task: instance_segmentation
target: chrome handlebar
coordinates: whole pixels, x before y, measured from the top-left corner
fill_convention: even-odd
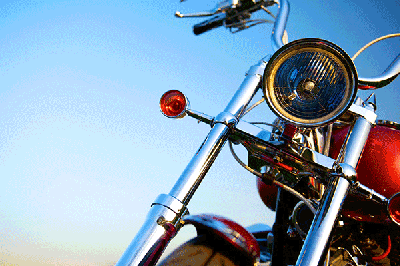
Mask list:
[[[358,79],[361,84],[373,86],[377,88],[383,87],[385,86],[395,79],[400,73],[400,53],[389,66],[383,73],[375,77],[368,78],[364,77],[359,77]]]

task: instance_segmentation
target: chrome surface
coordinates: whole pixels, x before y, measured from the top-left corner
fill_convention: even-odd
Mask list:
[[[221,123],[229,127],[233,127],[234,126],[238,123],[238,119],[235,116],[228,112],[223,112],[219,114],[214,118],[213,124],[220,123]]]
[[[278,50],[280,48],[285,44],[284,39],[285,35],[285,31],[287,20],[289,14],[290,8],[289,2],[286,0],[280,0],[279,3],[279,10],[275,21],[274,26],[272,33],[272,47],[274,51]]]
[[[356,194],[361,195],[366,198],[374,201],[381,204],[387,204],[388,200],[386,197],[371,189],[363,185],[357,181],[353,186],[352,189]]]
[[[189,163],[170,192],[169,194],[183,203],[186,204],[188,203],[214,161],[220,150],[226,141],[229,128],[225,125],[220,123],[216,123],[209,133],[206,139],[203,143],[200,148]]]
[[[263,89],[264,95],[271,110],[281,119],[302,128],[318,127],[329,124],[340,117],[350,106],[353,102],[356,94],[357,82],[357,73],[353,63],[348,55],[338,46],[325,40],[310,38],[306,38],[291,42],[278,50],[269,61],[266,67],[263,79]]]
[[[349,111],[360,116],[364,117],[369,123],[374,124],[376,124],[375,123],[377,116],[375,112],[369,108],[366,108],[356,104],[352,104],[349,109]]]
[[[339,163],[343,162],[355,168],[357,165],[365,144],[367,140],[372,124],[372,123],[363,117],[359,117],[355,123],[343,145],[337,160],[338,164]]]
[[[192,159],[170,192],[171,195],[183,203],[187,204],[201,182],[208,170],[211,166],[220,150],[226,141],[229,127],[222,123],[215,123],[208,136],[198,151]],[[257,71],[249,71],[245,79],[223,112],[218,116],[226,118],[220,120],[227,123],[224,119],[229,117],[228,121],[232,121],[233,117],[239,120],[241,114],[245,109],[257,91],[262,76],[258,74],[261,70]],[[265,67],[266,63],[267,62],[261,61],[250,69]]]
[[[216,123],[197,152],[187,166],[168,195],[162,195],[152,207],[146,221],[117,264],[119,266],[130,266],[146,264],[154,254],[160,247],[164,248],[175,233],[181,216],[186,209],[182,207],[187,205],[220,151],[227,139],[229,127],[221,123]],[[238,119],[257,91],[261,78],[259,74],[246,75],[247,76],[224,111],[231,114]],[[262,60],[257,66],[261,67],[266,65]],[[181,209],[181,213],[177,214],[173,210],[177,211]]]
[[[324,252],[330,236],[331,231],[335,223],[344,200],[347,194],[350,184],[345,178],[338,176],[332,177],[332,179],[325,193],[307,236],[300,254],[296,263],[299,266],[317,266],[319,262],[324,260]]]
[[[189,213],[186,206],[181,202],[175,198],[169,195],[165,194],[162,194],[158,196],[152,205],[152,206],[156,205],[160,205],[168,208],[174,212],[178,214],[187,214]]]
[[[247,74],[245,79],[227,106],[224,111],[230,113],[236,117],[236,118],[240,118],[249,103],[257,91],[262,77],[263,70],[265,69],[266,63],[263,59],[259,63],[251,67]]]
[[[167,242],[174,236],[181,217],[186,211],[182,204],[178,204],[167,195],[160,196],[157,201],[162,202],[153,204],[145,222],[140,230],[116,265],[119,266],[127,266],[140,265],[153,259],[154,254],[159,249],[163,250],[165,247]],[[168,205],[171,202],[171,207],[175,209],[182,210],[178,213],[175,212],[169,207],[161,205],[162,204]],[[167,222],[173,226],[168,227],[164,225]]]
[[[299,257],[296,263],[297,266],[317,266],[323,258],[327,247],[331,232],[337,220],[338,215],[347,194],[350,189],[349,177],[356,175],[356,168],[363,149],[367,140],[372,124],[360,115],[357,119],[353,127],[347,137],[337,161],[339,167],[335,168],[340,174],[331,176],[331,180],[323,197],[320,206],[304,243]]]
[[[277,153],[291,153],[311,163],[316,164],[326,169],[332,169],[335,162],[335,160],[318,152],[307,147],[301,145],[297,145],[293,143],[293,148],[283,147],[284,143],[280,141],[271,140],[272,133],[255,125],[249,123],[242,120],[236,126],[233,130],[233,135],[241,138],[244,140],[250,140],[254,141],[255,148],[265,151],[269,152],[268,151],[272,150]]]
[[[187,115],[196,119],[200,122],[202,122],[208,124],[212,124],[212,122],[214,119],[214,117],[204,114],[200,112],[199,112],[189,109],[186,110]]]
[[[247,134],[245,135],[253,136],[265,141],[269,141],[271,138],[271,132],[270,132],[255,125],[249,123],[245,121],[241,120],[236,126],[234,130],[234,134],[235,132],[238,133],[240,135]]]
[[[372,86],[378,88],[382,87],[386,85],[396,78],[400,73],[400,53],[389,66],[382,74],[375,77],[368,78],[366,77],[359,77],[359,83]]]

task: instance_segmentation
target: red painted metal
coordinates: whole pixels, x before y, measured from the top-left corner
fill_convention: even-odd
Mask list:
[[[364,185],[389,198],[396,193],[400,191],[400,131],[385,126],[377,125],[376,127],[372,128],[357,169],[358,181]],[[340,129],[334,130],[332,138],[332,148],[330,152],[330,157],[337,158],[341,146],[348,131],[348,126]]]
[[[263,182],[262,182],[260,178],[257,178],[257,186],[258,192],[262,200],[266,206],[270,209],[274,211],[276,210],[276,201],[278,192],[278,188],[274,185],[268,185]]]
[[[223,217],[209,214],[203,214],[199,215],[191,215],[185,216],[183,220],[185,224],[193,224],[196,228],[199,234],[208,233],[213,235],[217,235],[226,241],[239,250],[244,252],[253,258],[254,262],[260,255],[260,249],[258,244],[256,240],[252,234],[248,232],[245,228],[233,221]]]
[[[387,198],[391,198],[395,194],[400,191],[400,131],[390,126],[376,125],[371,131],[357,169],[358,181],[362,184],[374,190]],[[347,217],[360,221],[380,223],[389,222],[386,207],[363,198],[353,195],[348,195],[345,201],[342,214]],[[267,185],[258,179],[257,184],[258,191],[262,200],[268,208],[275,211],[275,205],[277,192],[277,188],[273,185]],[[346,126],[341,128],[334,129],[331,141],[332,145],[329,156],[336,159],[350,127]]]
[[[400,191],[400,131],[383,125],[378,125],[371,129],[367,142],[357,168],[357,180],[362,184],[374,190],[380,194],[388,198]],[[349,195],[346,199],[343,208],[342,215],[361,221],[380,223],[389,221],[385,206],[373,203],[357,196]],[[333,130],[332,139],[332,147],[330,153],[330,157],[337,158],[348,131],[349,126]]]

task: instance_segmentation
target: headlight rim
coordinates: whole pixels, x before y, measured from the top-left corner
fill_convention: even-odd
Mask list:
[[[277,50],[267,63],[264,73],[262,84],[264,96],[269,107],[277,116],[290,123],[298,127],[307,128],[319,127],[333,122],[339,118],[342,114],[346,112],[353,102],[356,96],[358,81],[358,77],[357,72],[352,60],[346,52],[334,43],[322,39],[314,38],[304,38],[289,43]],[[305,119],[296,117],[293,115],[288,115],[288,112],[282,112],[283,108],[272,99],[275,97],[270,97],[270,92],[274,92],[274,89],[269,89],[269,87],[273,85],[278,69],[286,60],[296,54],[294,50],[304,50],[311,49],[324,51],[324,53],[330,54],[335,58],[334,62],[340,62],[340,64],[347,76],[346,81],[346,94],[340,103],[332,112],[317,119]]]

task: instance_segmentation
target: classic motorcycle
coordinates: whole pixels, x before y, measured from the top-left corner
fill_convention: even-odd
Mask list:
[[[245,79],[225,109],[214,117],[189,109],[188,98],[181,92],[173,89],[161,96],[160,107],[164,115],[170,118],[192,117],[211,126],[211,130],[169,194],[162,194],[154,201],[145,223],[116,265],[155,265],[169,242],[184,225],[191,224],[195,226],[199,236],[180,246],[158,265],[375,265],[400,265],[400,167],[398,155],[400,151],[400,124],[388,121],[377,120],[375,99],[373,94],[364,100],[357,96],[357,90],[373,90],[386,86],[400,74],[400,55],[396,58],[382,74],[373,78],[358,77],[353,61],[357,54],[352,59],[338,46],[326,40],[311,38],[296,40],[288,43],[285,27],[289,12],[288,0],[275,1],[259,0],[233,0],[220,2],[213,11],[193,14],[176,13],[176,17],[212,17],[192,28],[197,35],[222,26],[233,32],[238,32],[270,20],[251,19],[254,12],[263,11],[275,19],[272,37],[273,48],[277,51],[270,57],[266,57],[249,69]],[[250,232],[235,222],[220,216],[208,214],[190,215],[187,206],[203,179],[226,142],[237,162],[258,178],[257,185],[260,196],[267,207],[276,212],[276,219],[272,229]],[[278,118],[272,123],[260,122],[247,122],[241,118],[265,100]],[[243,163],[234,151],[234,145],[242,145],[248,150],[248,164]],[[263,98],[249,107],[250,103],[259,89],[263,91]],[[393,34],[385,36],[366,45],[360,52],[377,41],[400,35]],[[276,17],[267,9],[274,5],[280,6]]]

